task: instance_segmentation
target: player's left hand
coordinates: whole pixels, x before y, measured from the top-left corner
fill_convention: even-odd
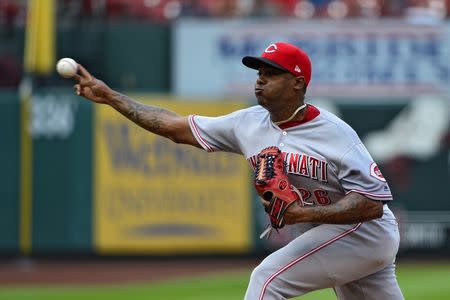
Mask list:
[[[284,214],[284,219],[283,224],[288,225],[299,223],[300,223],[305,212],[305,211],[301,205],[297,202],[295,203],[294,203],[288,207]],[[270,206],[270,202],[260,197],[261,202],[264,207],[267,208]]]
[[[287,209],[284,215],[284,223],[288,225],[290,224],[294,224],[303,222],[304,217],[303,217],[306,212],[304,207],[298,202],[296,202]]]
[[[265,210],[270,217],[271,226],[276,229],[282,228],[286,223],[284,220],[284,215],[289,207],[299,201],[302,201],[301,193],[290,183],[285,167],[284,158],[280,149],[275,146],[271,146],[262,150],[257,156],[256,168],[255,169],[254,185],[258,195],[266,201]]]

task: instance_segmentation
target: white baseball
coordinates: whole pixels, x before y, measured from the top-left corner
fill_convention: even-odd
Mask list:
[[[78,66],[75,60],[74,60],[70,58],[62,58],[57,62],[56,67],[58,74],[65,78],[70,78],[77,74]]]

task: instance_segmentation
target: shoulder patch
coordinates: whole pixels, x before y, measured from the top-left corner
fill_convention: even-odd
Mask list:
[[[387,182],[386,181],[379,168],[375,162],[372,162],[371,166],[370,167],[370,175],[383,182]]]

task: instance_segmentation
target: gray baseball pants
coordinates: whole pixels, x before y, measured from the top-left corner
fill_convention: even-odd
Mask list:
[[[333,288],[339,300],[399,300],[404,299],[396,279],[394,262],[399,246],[399,234],[397,222],[393,216],[384,214],[383,218],[363,223],[348,225],[332,225],[324,224],[313,228],[304,233],[282,248],[268,256],[252,272],[248,288],[244,300],[277,300],[293,298],[315,290],[326,288]]]

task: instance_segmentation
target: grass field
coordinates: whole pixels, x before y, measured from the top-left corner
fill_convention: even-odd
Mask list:
[[[191,279],[166,281],[124,285],[112,285],[93,287],[59,287],[55,286],[41,287],[18,287],[14,288],[0,287],[0,300],[7,300],[128,300],[222,300],[243,299],[250,270],[245,272],[229,273]],[[450,299],[450,264],[407,264],[399,264],[397,275],[406,299],[411,300],[441,300]],[[336,299],[331,290],[321,290],[296,299],[315,300],[327,300]]]

